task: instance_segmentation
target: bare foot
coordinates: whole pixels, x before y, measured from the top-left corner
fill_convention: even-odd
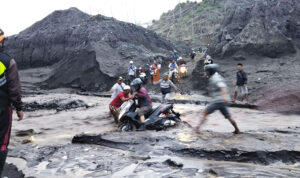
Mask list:
[[[236,134],[240,134],[240,131],[238,130],[236,130],[233,132],[232,133]]]

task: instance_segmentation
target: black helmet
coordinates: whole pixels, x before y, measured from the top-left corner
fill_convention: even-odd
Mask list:
[[[216,72],[218,72],[218,66],[219,68],[218,64],[209,64],[204,67],[205,72],[207,72],[209,76],[211,76]]]
[[[137,78],[133,80],[130,85],[133,86],[141,85],[143,83],[141,79],[139,78]]]

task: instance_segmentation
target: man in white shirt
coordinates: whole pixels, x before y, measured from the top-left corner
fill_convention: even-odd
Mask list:
[[[121,77],[119,77],[116,84],[114,84],[110,91],[111,94],[112,92],[111,98],[114,99],[118,94],[124,90],[125,84],[123,82],[123,78]]]
[[[128,71],[127,75],[129,82],[129,84],[135,79],[136,75],[136,68],[133,64],[133,61],[130,61],[130,65],[128,67]]]

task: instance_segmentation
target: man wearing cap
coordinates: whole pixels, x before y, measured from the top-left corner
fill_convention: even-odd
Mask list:
[[[118,124],[119,108],[123,103],[133,98],[131,97],[130,92],[130,86],[126,85],[124,87],[124,91],[120,92],[111,102],[109,105],[110,112],[113,116],[116,123],[117,124]]]
[[[130,61],[130,63],[128,67],[128,71],[127,75],[129,82],[129,84],[135,79],[136,75],[136,68],[133,64],[133,61]]]
[[[23,119],[22,103],[21,96],[21,89],[19,77],[18,72],[17,65],[14,59],[7,54],[2,52],[3,50],[3,45],[5,37],[3,32],[0,28],[0,178],[4,166],[7,155],[7,149],[9,142],[11,130],[12,120],[12,104],[16,108],[17,116],[19,117],[19,121]]]
[[[117,81],[118,82],[114,84],[110,91],[111,94],[112,92],[111,98],[114,99],[118,94],[124,90],[125,84],[123,82],[123,77],[120,76]]]

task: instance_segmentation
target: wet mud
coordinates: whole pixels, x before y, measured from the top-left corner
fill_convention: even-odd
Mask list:
[[[160,131],[128,132],[118,132],[111,115],[109,116],[107,104],[111,98],[78,95],[74,94],[57,93],[31,96],[24,98],[24,102],[31,103],[35,102],[46,103],[65,99],[75,101],[79,100],[92,107],[77,107],[57,112],[57,108],[47,109],[38,109],[33,112],[27,112],[23,122],[13,122],[11,143],[9,149],[7,163],[15,165],[27,177],[141,177],[149,176],[154,177],[239,177],[243,176],[254,177],[296,177],[300,175],[300,145],[299,141],[300,133],[300,121],[297,115],[284,115],[244,108],[231,108],[230,110],[242,131],[240,135],[232,135],[233,128],[225,118],[219,113],[212,114],[200,135],[191,129],[196,125],[205,106],[194,104],[175,104],[175,110],[181,113],[182,122],[175,127]],[[198,100],[203,100],[203,97],[193,97]],[[28,139],[32,140],[26,143],[21,141]],[[154,106],[159,104],[154,102]]]

